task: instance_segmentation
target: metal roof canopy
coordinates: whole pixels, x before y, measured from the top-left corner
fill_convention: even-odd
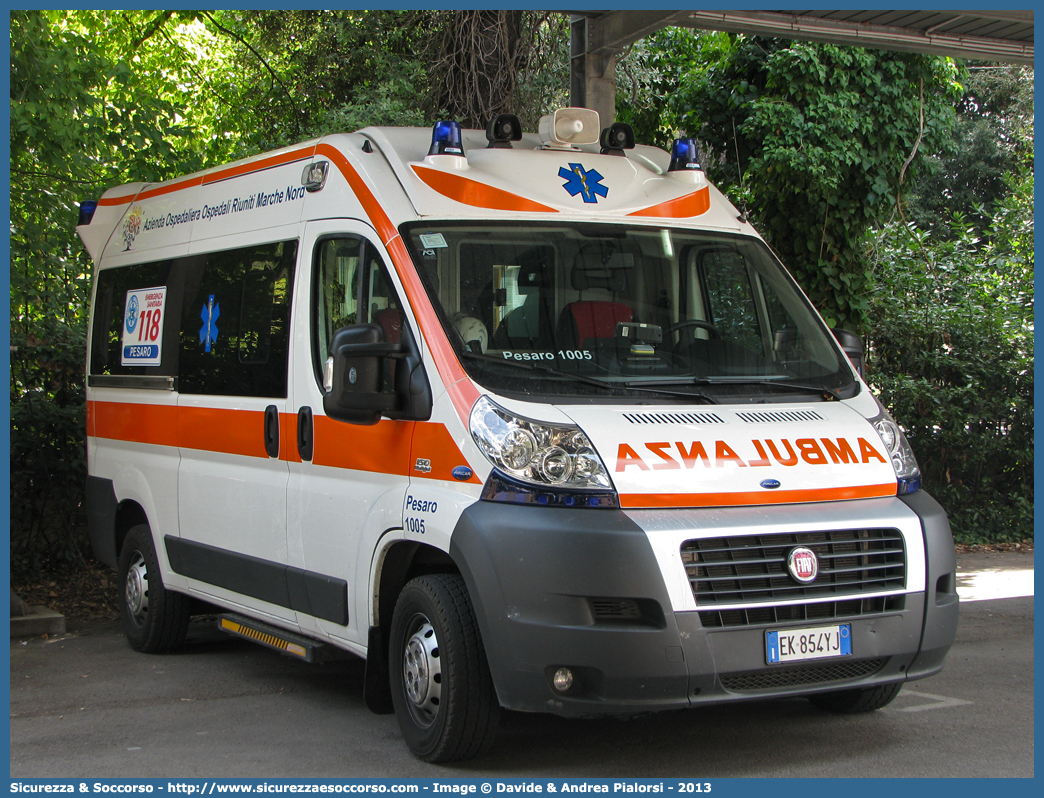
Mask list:
[[[961,58],[1033,65],[1034,53],[1033,10],[964,11],[920,10],[706,11],[684,10],[680,11],[593,11],[571,12],[571,104],[596,109],[603,120],[615,119],[615,60],[618,53],[632,43],[666,26],[697,28],[892,50],[927,53]]]

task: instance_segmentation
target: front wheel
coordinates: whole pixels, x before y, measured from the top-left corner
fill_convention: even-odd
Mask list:
[[[816,694],[808,696],[809,701],[819,709],[835,713],[846,714],[853,714],[870,712],[882,708],[892,702],[898,695],[902,687],[902,681],[870,688],[861,688]]]
[[[119,602],[122,623],[125,635],[132,648],[145,653],[161,653],[175,648],[184,641],[189,626],[191,601],[188,596],[165,589],[162,582],[151,531],[147,524],[139,524],[130,529],[123,543],[118,564]]]
[[[463,580],[459,575],[435,574],[417,578],[408,583],[399,595],[392,618],[389,660],[392,700],[399,725],[408,746],[415,755],[428,762],[445,762],[469,759],[484,753],[491,744],[499,721],[500,708],[490,674],[473,608]]]

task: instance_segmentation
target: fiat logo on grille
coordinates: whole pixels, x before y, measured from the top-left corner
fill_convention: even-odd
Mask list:
[[[818,573],[818,562],[816,554],[810,549],[805,547],[796,547],[788,554],[787,567],[790,574],[797,582],[806,583],[813,581]]]

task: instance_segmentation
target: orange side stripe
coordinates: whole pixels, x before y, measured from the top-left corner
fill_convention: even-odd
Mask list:
[[[268,454],[264,445],[264,412],[197,407],[180,407],[178,414],[178,445],[184,448],[263,458],[268,459]]]
[[[462,176],[412,164],[412,169],[423,182],[441,195],[466,205],[497,210],[525,212],[543,212],[558,213],[556,209],[523,197]]]
[[[378,473],[408,476],[409,472],[411,441],[416,423],[383,419],[375,425],[364,426],[340,422],[325,416],[315,416],[313,420],[314,434],[313,464]]]
[[[173,405],[158,405],[93,401],[88,403],[88,417],[93,420],[93,434],[97,437],[118,440],[169,446],[177,446],[178,408]]]
[[[444,424],[422,422],[418,423],[414,433],[410,464],[412,477],[442,480],[454,480],[452,473],[453,468],[463,465],[470,467]],[[417,471],[415,467],[417,459],[424,459],[430,462],[431,471],[426,473]],[[474,474],[465,482],[481,484],[480,480]]]
[[[298,417],[296,413],[280,413],[280,442],[279,459],[290,462],[302,462],[297,445],[297,421]]]
[[[468,464],[446,427],[442,423],[396,421],[385,419],[372,426],[353,425],[316,414],[313,418],[313,464],[379,473],[447,480],[451,480],[453,467]],[[88,405],[88,424],[93,426],[92,436],[268,459],[264,444],[264,412],[228,409],[91,401]],[[301,462],[296,443],[297,414],[280,413],[280,459],[292,462]],[[430,460],[432,470],[427,473],[415,471],[416,457]],[[468,481],[478,483],[478,478],[474,476]]]
[[[697,494],[624,494],[620,496],[621,506],[627,508],[675,508],[729,506],[744,506],[831,501],[896,496],[896,483],[889,484],[836,488],[777,491],[715,493]]]
[[[687,218],[700,215],[708,211],[710,207],[710,193],[708,187],[704,187],[696,192],[631,213],[630,216],[666,218]]]

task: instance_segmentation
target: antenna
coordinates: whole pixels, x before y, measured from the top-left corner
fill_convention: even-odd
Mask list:
[[[743,176],[738,147],[738,141],[737,137],[734,117],[730,117],[733,131],[734,145],[737,158],[737,166],[741,191],[741,214],[737,219],[742,223],[747,223],[747,214],[745,190],[743,182]]]

